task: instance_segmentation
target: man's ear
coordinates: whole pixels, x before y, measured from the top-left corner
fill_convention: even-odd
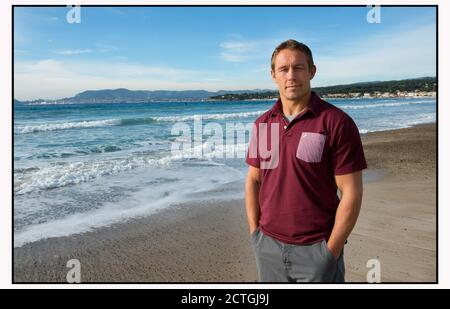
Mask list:
[[[276,82],[275,73],[272,69],[270,72],[270,73],[273,81]]]
[[[314,64],[310,69],[309,72],[310,70],[310,79],[311,81],[314,77],[316,73],[317,68],[316,67]]]

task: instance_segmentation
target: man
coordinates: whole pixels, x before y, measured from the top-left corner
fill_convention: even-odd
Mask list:
[[[317,94],[311,91],[310,83],[316,72],[311,51],[307,46],[294,40],[289,40],[280,44],[272,54],[271,71],[272,78],[279,88],[279,98],[273,107],[255,121],[246,161],[249,165],[246,183],[246,210],[260,282],[344,282],[345,270],[343,256],[343,247],[357,220],[362,200],[362,170],[367,167],[358,130],[352,119],[340,109],[320,99]]]

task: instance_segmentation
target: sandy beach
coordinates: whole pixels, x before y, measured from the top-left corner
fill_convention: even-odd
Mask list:
[[[249,236],[242,193],[231,200],[225,201],[212,199],[206,203],[176,205],[145,218],[141,218],[82,234],[37,241],[14,249],[13,282],[65,282],[68,269],[65,264],[71,259],[78,259],[81,264],[81,282],[173,282],[203,282],[207,283],[242,282],[252,283],[257,281],[257,273]],[[346,282],[366,282],[367,260],[376,258],[381,262],[381,282],[436,282],[436,124],[428,124],[405,129],[364,134],[362,138],[369,170],[381,175],[365,184],[362,210],[357,224],[345,248]]]

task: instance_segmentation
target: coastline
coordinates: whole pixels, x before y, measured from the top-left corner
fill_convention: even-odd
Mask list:
[[[248,233],[243,196],[237,196],[227,201],[210,201],[206,203],[195,203],[173,206],[148,217],[136,219],[95,230],[87,233],[38,241],[14,249],[14,282],[65,282],[68,269],[65,264],[71,259],[78,259],[81,264],[81,282],[240,282],[257,282],[256,267]],[[362,210],[357,224],[345,248],[347,282],[366,282],[367,259],[378,258],[381,264],[381,282],[435,282],[436,275],[436,124],[427,124],[404,129],[366,133],[362,137],[369,170],[383,171],[384,176],[365,184]]]
[[[15,103],[13,104],[32,105],[60,105],[83,104],[141,104],[164,103],[181,103],[185,102],[192,103],[202,103],[206,102],[210,103],[219,102],[253,102],[276,101],[279,97],[269,97],[265,98],[239,99],[208,99],[210,98],[197,99],[161,100],[145,100],[137,101],[123,100],[116,102],[111,102],[111,100],[100,100],[95,102],[77,101],[62,102],[49,100],[34,102],[26,102]],[[436,94],[430,95],[399,96],[398,95],[386,96],[353,96],[346,94],[343,96],[325,96],[327,95],[319,96],[324,100],[333,100],[337,101],[342,100],[361,100],[365,99],[369,100],[382,99],[436,99]]]

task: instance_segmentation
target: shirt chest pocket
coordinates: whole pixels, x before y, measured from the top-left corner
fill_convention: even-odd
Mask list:
[[[326,138],[326,135],[318,133],[308,132],[303,132],[300,138],[297,149],[296,154],[297,158],[306,162],[312,163],[316,163],[321,162],[323,152]]]

